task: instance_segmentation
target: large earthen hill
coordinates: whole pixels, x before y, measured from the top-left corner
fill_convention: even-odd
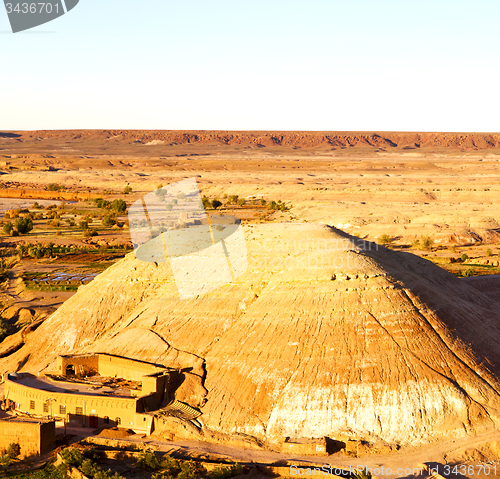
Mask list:
[[[82,288],[35,331],[14,336],[1,345],[0,371],[46,371],[52,368],[57,355],[90,352],[110,353],[181,368],[185,378],[175,394],[177,399],[201,410],[204,430],[216,433],[245,434],[270,443],[280,442],[285,437],[327,437],[386,441],[392,444],[417,444],[494,429],[500,419],[500,313],[488,297],[424,259],[362,241],[328,226],[295,223],[244,226],[249,262],[248,270],[234,282],[196,298],[180,301],[169,265],[141,262],[131,253]]]

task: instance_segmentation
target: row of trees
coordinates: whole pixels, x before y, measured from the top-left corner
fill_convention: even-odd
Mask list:
[[[246,198],[241,198],[237,195],[232,195],[228,196],[224,196],[225,203],[216,198],[216,199],[211,200],[204,196],[203,195],[202,202],[204,208],[210,208],[217,209],[224,205],[226,206],[233,205],[244,206],[247,202]],[[288,211],[290,208],[285,203],[280,200],[267,203],[265,199],[261,199],[259,200],[255,199],[251,201],[254,206],[258,202],[262,206],[266,206],[272,210]]]
[[[17,218],[14,224],[10,221],[6,222],[3,226],[3,230],[4,234],[9,235],[17,236],[20,234],[26,234],[33,230],[34,225],[33,224],[33,220],[29,217],[24,217],[22,218]]]
[[[16,251],[20,259],[26,257],[30,257],[38,259],[44,257],[52,257],[55,252],[55,244],[51,242],[45,245],[41,243],[31,244],[20,244],[16,246]]]
[[[116,199],[111,202],[102,198],[98,198],[93,200],[93,201],[98,208],[106,209],[111,210],[119,214],[124,213],[127,209],[127,205],[125,201],[121,199]]]

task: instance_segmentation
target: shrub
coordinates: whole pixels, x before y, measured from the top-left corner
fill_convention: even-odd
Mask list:
[[[177,477],[179,479],[199,479],[205,470],[202,465],[194,461],[190,460],[191,461],[186,461],[182,462],[181,466],[181,470]]]
[[[123,194],[128,194],[132,192],[133,191],[131,186],[127,185],[128,186],[125,186],[123,190]]]
[[[393,239],[390,235],[386,234],[382,234],[382,235],[378,237],[377,241],[381,244],[390,244],[393,240]]]
[[[464,252],[461,256],[460,260],[462,261],[460,262],[464,262],[469,259],[468,255],[465,253]]]
[[[125,201],[121,199],[115,199],[111,204],[111,209],[117,212],[118,213],[123,213],[126,211],[127,207],[127,205]]]
[[[8,335],[8,326],[4,319],[0,317],[0,342],[4,340]]]
[[[116,223],[115,219],[110,215],[106,215],[101,222],[103,226],[108,227],[115,225]]]
[[[230,195],[228,198],[228,203],[236,204],[238,202],[239,196],[237,195]]]
[[[110,208],[111,204],[112,203],[108,201],[101,198],[96,198],[98,199],[93,200],[97,207],[105,209]]]
[[[159,189],[155,191],[156,197],[157,195],[161,202],[165,201],[165,197],[167,194],[166,190],[160,189]]]
[[[240,475],[244,474],[244,469],[242,465],[237,463],[228,467],[222,465],[215,468],[210,472],[210,479],[226,479]]]
[[[9,458],[13,459],[19,456],[21,451],[20,445],[17,443],[10,443],[8,447],[7,448],[6,453],[9,457]]]
[[[475,271],[474,268],[468,268],[463,272],[463,276],[466,277],[470,277],[475,275]]]
[[[65,448],[59,453],[66,464],[78,467],[83,463],[84,457],[82,453],[79,449],[75,448]]]
[[[2,456],[0,456],[0,463],[4,469],[4,471],[6,471],[10,465],[12,461],[10,457],[6,454]]]
[[[491,249],[489,247],[486,251],[486,256],[488,256],[488,257],[493,255],[493,253]]]
[[[65,189],[65,187],[56,183],[49,183],[46,188],[47,191],[61,191]]]
[[[352,479],[372,479],[372,474],[366,469],[361,470],[363,471],[359,471],[355,472],[351,475]]]
[[[245,204],[245,199],[243,198],[239,199],[238,198],[237,204],[240,206],[244,206]]]
[[[82,460],[81,464],[78,468],[85,476],[90,477],[94,477],[98,471],[98,469],[96,465],[91,459],[87,458],[86,458]]]
[[[98,235],[98,233],[95,229],[89,228],[88,228],[83,231],[83,236],[86,237],[93,237]]]
[[[162,469],[167,475],[176,476],[180,472],[181,468],[181,466],[180,461],[167,455],[165,455],[162,459],[160,464]]]
[[[142,468],[150,471],[154,471],[160,469],[160,462],[158,458],[154,452],[145,452],[140,455],[137,461],[137,465]]]
[[[206,209],[211,207],[211,203],[209,199],[205,196],[202,197],[202,202],[203,208],[205,208]]]
[[[9,221],[3,225],[3,231],[6,235],[10,235],[11,234],[13,229],[14,229],[12,222]]]
[[[83,220],[78,223],[79,228],[81,228],[83,230],[87,230],[88,228],[88,221]]]
[[[417,238],[413,241],[412,246],[419,249],[426,250],[431,250],[434,243],[434,240],[429,236],[425,236],[423,235],[419,238]]]
[[[17,230],[20,234],[26,234],[33,229],[33,221],[29,218],[18,218],[16,221],[15,225]]]

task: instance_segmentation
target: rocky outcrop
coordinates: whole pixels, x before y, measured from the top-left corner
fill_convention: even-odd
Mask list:
[[[232,131],[132,130],[51,130],[49,131],[38,131],[16,132],[16,142],[34,141],[41,137],[45,140],[49,139],[78,141],[105,141],[135,143],[141,147],[160,147],[166,145],[244,145],[252,147],[274,147],[278,146],[298,148],[313,148],[323,146],[338,148],[362,147],[371,148],[413,150],[449,148],[459,150],[482,150],[500,147],[500,135],[492,133],[438,133],[398,132],[347,132],[255,131]],[[0,141],[2,136],[9,133],[0,133]],[[3,142],[12,140],[4,137]]]
[[[500,419],[500,312],[489,297],[424,259],[364,242],[327,226],[304,224],[246,226],[245,232],[249,263],[248,270],[234,282],[195,299],[181,300],[168,264],[142,263],[132,253],[82,288],[25,340],[23,347],[0,360],[0,370],[48,370],[58,354],[97,351],[119,354],[179,368],[185,376],[185,389],[179,389],[183,402],[202,409],[202,426],[213,433],[244,434],[277,444],[285,437],[327,437],[371,441],[382,440],[392,444],[420,443],[493,429]]]

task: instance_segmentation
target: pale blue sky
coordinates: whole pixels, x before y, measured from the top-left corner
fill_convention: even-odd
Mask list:
[[[311,130],[355,130],[500,131],[499,108],[500,1],[492,0],[465,1],[461,0],[344,0],[246,0],[80,0],[79,6],[61,18],[25,33],[11,34],[7,14],[0,4],[0,129],[107,128]]]

